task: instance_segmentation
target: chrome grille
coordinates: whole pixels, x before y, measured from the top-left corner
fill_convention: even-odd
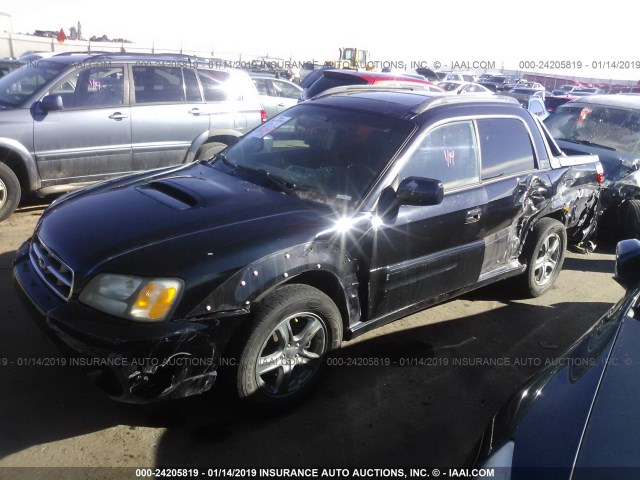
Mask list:
[[[34,269],[51,290],[66,301],[70,298],[73,291],[74,276],[74,272],[48,249],[38,236],[32,240],[29,252],[30,259]]]

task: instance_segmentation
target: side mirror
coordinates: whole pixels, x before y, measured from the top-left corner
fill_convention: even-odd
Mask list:
[[[61,95],[57,94],[55,95],[48,95],[43,98],[40,103],[40,107],[44,112],[55,111],[59,111],[64,109],[63,101]]]
[[[408,205],[423,206],[436,205],[442,203],[444,190],[441,181],[433,179],[417,177],[406,177],[400,184],[396,193],[397,201],[399,205]]]
[[[629,239],[618,242],[616,249],[616,258],[614,279],[622,286],[626,289],[634,288],[640,281],[640,242],[636,239]]]
[[[443,199],[443,187],[442,182],[438,180],[418,177],[406,177],[400,184],[396,192],[391,186],[386,187],[382,192],[378,201],[377,212],[380,217],[384,218],[388,221],[391,221],[397,217],[401,205],[427,206],[440,204]]]
[[[243,144],[243,149],[245,154],[250,155],[258,153],[262,151],[264,147],[264,139],[259,137],[252,137],[246,139]]]

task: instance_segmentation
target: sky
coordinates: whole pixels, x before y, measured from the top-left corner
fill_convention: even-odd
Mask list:
[[[636,46],[637,14],[628,2],[613,0],[597,5],[575,0],[522,2],[497,2],[473,0],[444,1],[412,0],[389,2],[323,0],[319,2],[280,0],[273,2],[262,0],[181,0],[175,3],[140,0],[111,0],[104,2],[57,0],[0,0],[0,12],[11,14],[14,33],[31,33],[35,30],[66,30],[80,21],[84,37],[107,35],[111,38],[121,37],[161,48],[205,49],[217,56],[241,52],[247,55],[267,55],[300,61],[315,60],[321,62],[337,57],[339,47],[351,46],[369,50],[372,60],[379,62],[417,62],[432,66],[437,61],[444,67],[476,61],[494,62],[496,68],[517,68],[521,62],[583,62],[583,68],[570,71],[576,75],[640,79],[640,54]],[[612,60],[625,62],[616,66],[633,68],[611,69]],[[608,62],[602,64],[593,69],[593,62]]]

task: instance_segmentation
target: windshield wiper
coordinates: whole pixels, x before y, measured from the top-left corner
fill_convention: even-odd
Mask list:
[[[566,141],[572,143],[601,148],[613,151],[617,151],[617,149],[612,147],[592,142],[588,140],[569,139],[567,138],[558,138],[555,140]]]
[[[294,191],[298,188],[297,185],[285,179],[275,175],[271,174],[270,172],[263,169],[257,169],[249,167],[241,166],[237,166],[238,168],[251,173],[260,175],[260,176],[268,181],[273,185],[283,192],[287,194],[292,195]]]
[[[217,153],[210,159],[207,161],[212,162],[218,160],[222,160],[224,164],[225,164],[230,167],[236,169],[238,166],[227,158],[225,154],[221,153]]]
[[[293,194],[294,190],[299,189],[297,185],[287,180],[273,174],[263,169],[258,169],[237,164],[228,159],[223,153],[218,153],[212,160],[220,159],[228,166],[234,169],[257,175],[266,180],[281,191],[287,194]]]

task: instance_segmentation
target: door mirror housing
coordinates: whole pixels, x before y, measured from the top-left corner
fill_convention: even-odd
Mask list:
[[[54,95],[48,95],[43,98],[40,103],[41,108],[44,112],[55,111],[59,111],[64,109],[63,101],[61,95],[56,94]]]
[[[396,195],[397,201],[399,205],[405,205],[424,206],[437,205],[442,203],[444,191],[442,182],[435,179],[416,177],[406,177],[400,184],[397,190]]]
[[[615,274],[614,279],[627,290],[636,287],[640,281],[640,242],[636,239],[629,239],[618,242],[616,249],[616,253]]]
[[[425,206],[441,204],[444,192],[442,182],[438,180],[418,177],[407,177],[399,185],[397,191],[390,186],[386,187],[382,192],[378,201],[377,209],[377,213],[380,217],[390,221],[396,218],[401,205]]]

